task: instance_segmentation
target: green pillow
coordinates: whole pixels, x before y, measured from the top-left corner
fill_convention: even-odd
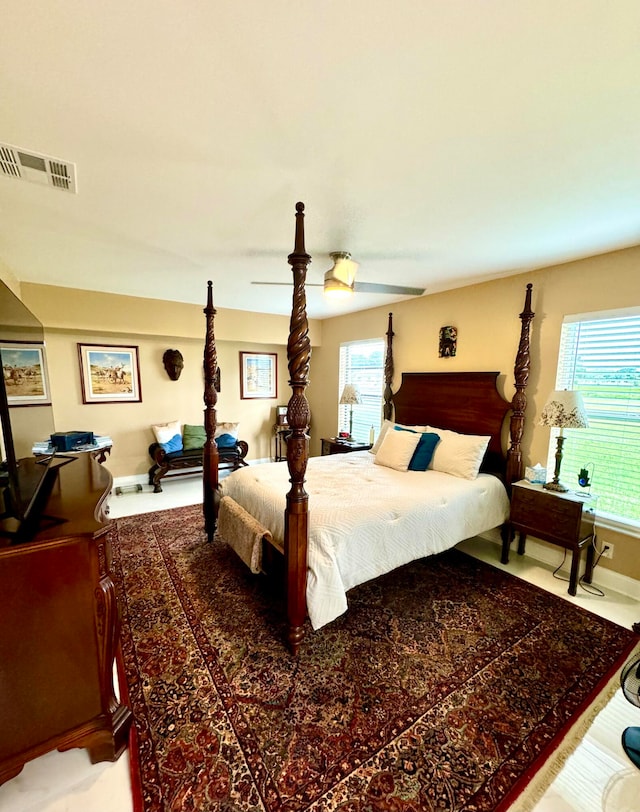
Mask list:
[[[195,450],[203,448],[206,440],[206,434],[204,426],[189,425],[185,424],[183,428],[183,450]]]

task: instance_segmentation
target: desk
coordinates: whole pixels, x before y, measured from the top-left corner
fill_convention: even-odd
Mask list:
[[[111,454],[112,443],[110,438],[102,437],[97,437],[95,444],[90,444],[77,446],[67,452],[58,452],[66,454],[89,453],[100,463],[105,463],[107,456]],[[48,456],[54,453],[55,449],[48,441],[33,443],[32,452],[35,457]]]

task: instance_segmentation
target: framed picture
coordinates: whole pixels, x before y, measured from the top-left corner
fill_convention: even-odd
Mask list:
[[[123,402],[142,402],[137,346],[82,344],[78,344],[83,404]]]
[[[288,425],[287,420],[287,411],[288,407],[286,405],[282,406],[276,406],[277,414],[277,425],[281,425],[284,426]]]
[[[241,399],[271,399],[277,397],[277,353],[244,352],[240,351],[240,389]]]
[[[51,405],[51,400],[44,344],[36,343],[0,341],[0,349],[5,387],[9,406],[26,406]]]

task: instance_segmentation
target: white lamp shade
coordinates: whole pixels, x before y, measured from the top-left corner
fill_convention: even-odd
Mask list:
[[[358,388],[351,384],[346,384],[343,389],[339,403],[342,405],[352,405],[361,403],[361,397]]]
[[[588,428],[588,419],[581,393],[575,390],[556,390],[549,396],[540,416],[539,425],[561,428]]]
[[[354,290],[353,285],[358,264],[351,259],[349,252],[332,252],[331,256],[334,262],[333,267],[325,273],[324,280],[324,293],[331,297],[350,296]]]

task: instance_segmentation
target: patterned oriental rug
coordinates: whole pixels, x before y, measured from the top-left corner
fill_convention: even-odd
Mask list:
[[[338,810],[348,812],[523,809],[538,795],[618,684],[619,672],[639,639],[633,633],[455,550],[407,566],[350,592],[348,613],[319,631],[308,630],[299,658],[293,660],[285,646],[284,605],[266,577],[252,575],[221,539],[206,543],[200,505],[117,520],[113,530],[114,576],[121,601],[125,694],[135,717],[131,753],[135,809],[146,812]]]

